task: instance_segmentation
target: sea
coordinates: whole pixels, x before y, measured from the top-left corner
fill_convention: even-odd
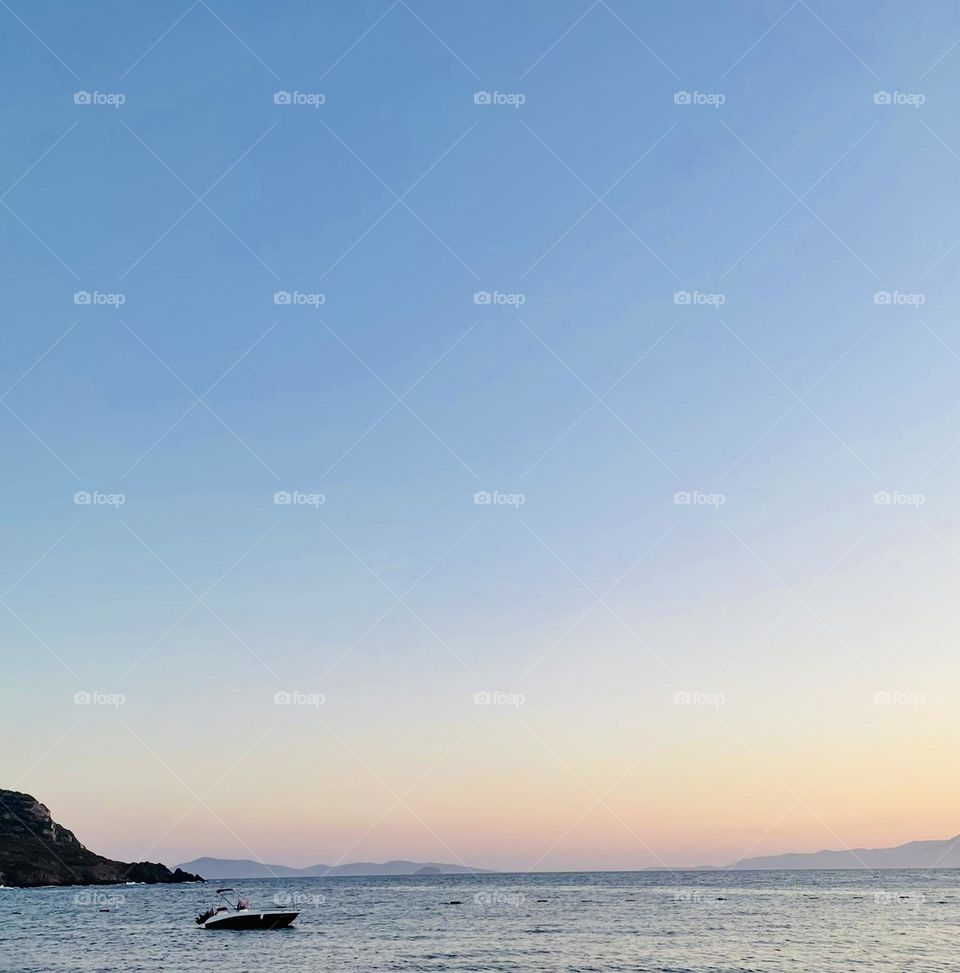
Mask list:
[[[0,889],[0,969],[5,973],[133,973],[139,971],[260,973],[264,971],[346,973],[473,971],[595,973],[850,973],[857,970],[902,973],[960,970],[960,870],[857,871],[671,872],[508,874],[233,881],[255,908],[294,908],[301,914],[293,928],[263,932],[207,931],[196,925],[193,917],[213,903],[215,882],[198,885]]]

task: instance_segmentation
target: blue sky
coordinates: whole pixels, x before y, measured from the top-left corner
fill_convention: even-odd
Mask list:
[[[944,683],[929,678],[950,648],[949,578],[956,570],[957,379],[956,286],[960,126],[955,112],[960,14],[944,2],[916,11],[894,3],[381,3],[338,4],[37,4],[0,10],[4,98],[0,225],[4,303],[0,428],[5,458],[0,641],[9,657],[0,688],[3,780],[44,798],[95,847],[134,858],[172,820],[153,854],[226,853],[333,859],[352,839],[367,857],[471,855],[482,864],[525,867],[540,855],[536,802],[498,819],[486,842],[454,795],[536,777],[540,796],[568,772],[600,790],[617,774],[606,763],[677,723],[674,691],[700,688],[740,701],[723,711],[728,772],[736,776],[742,740],[799,749],[796,787],[831,763],[829,738],[850,740],[850,712],[885,687],[927,693],[932,714]],[[678,819],[676,767],[698,772],[704,728],[681,712],[677,749],[647,771],[659,802],[644,828],[644,848],[618,826],[559,845],[544,865],[649,865],[651,852],[726,861],[769,820],[665,828]],[[176,818],[208,782],[196,742],[233,739],[246,756],[231,778],[306,795],[285,843],[220,821],[237,799],[228,782],[203,799],[217,819]],[[464,749],[435,770],[418,820],[360,837],[349,830],[371,804],[353,784],[371,768],[401,789],[455,745]],[[827,796],[810,818],[768,841],[835,845],[871,819],[879,837],[923,837],[941,824],[934,811],[832,817]],[[108,800],[139,778],[146,827],[132,831],[89,803],[92,780]],[[523,715],[475,726],[474,691],[525,693]],[[274,690],[324,693],[323,726],[306,713],[277,721]],[[302,838],[329,798],[310,788],[334,778],[343,816]],[[78,689],[125,695],[116,714],[73,705]],[[324,495],[323,506],[274,504],[276,490]],[[324,295],[321,306],[275,304],[276,291]],[[74,503],[76,491],[124,495],[123,506]],[[474,503],[477,491],[523,494],[523,505]],[[723,495],[723,506],[675,503],[679,491]],[[323,95],[322,104],[275,104],[275,92]],[[522,105],[474,103],[477,91],[522,96]],[[122,296],[123,304],[75,304],[77,291]],[[876,491],[923,495],[923,504],[873,502]],[[123,104],[75,104],[75,92],[123,96]],[[522,304],[475,304],[477,291],[521,296]],[[563,783],[557,828],[580,807]],[[823,714],[823,747],[806,740],[811,712]],[[693,92],[723,104],[676,104],[677,92]],[[498,768],[497,785],[462,768]],[[944,798],[931,777],[925,809]]]

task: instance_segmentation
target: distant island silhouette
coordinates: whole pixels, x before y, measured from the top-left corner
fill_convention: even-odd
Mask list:
[[[302,868],[262,863],[247,859],[238,860],[203,857],[178,865],[179,869],[199,872],[209,879],[246,879],[365,876],[464,874],[482,874],[488,870],[446,863],[395,860],[383,863],[361,862],[338,865],[319,864]]]

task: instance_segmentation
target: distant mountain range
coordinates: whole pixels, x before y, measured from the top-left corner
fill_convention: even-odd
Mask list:
[[[378,863],[363,862],[340,865],[319,864],[303,868],[261,863],[246,859],[239,860],[202,857],[180,866],[183,870],[203,875],[207,879],[231,879],[293,878],[335,876],[375,876],[431,874],[480,874],[488,870],[443,863],[423,863],[401,860]]]
[[[825,850],[809,853],[795,853],[754,857],[742,859],[729,866],[729,870],[843,869],[905,869],[960,868],[960,834],[947,839],[937,840],[915,841],[889,848],[861,848],[845,850]]]
[[[916,841],[889,848],[825,850],[808,853],[793,853],[743,858],[728,866],[706,866],[676,869],[714,871],[849,869],[909,869],[960,868],[960,834],[949,839]],[[200,858],[182,864],[177,868],[212,879],[287,878],[302,877],[442,874],[489,874],[489,870],[439,863],[420,863],[408,861],[392,861],[384,863],[356,863],[334,866],[320,864],[304,868],[264,864],[250,860]],[[650,866],[647,870],[669,870],[662,866]]]

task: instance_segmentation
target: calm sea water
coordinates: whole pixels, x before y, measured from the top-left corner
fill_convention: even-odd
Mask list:
[[[941,871],[706,873],[598,873],[453,877],[300,879],[240,882],[253,907],[295,906],[302,914],[293,928],[268,932],[212,932],[196,927],[192,917],[211,901],[214,885],[22,890],[0,889],[0,970],[7,973],[171,971],[253,973],[266,971],[418,971],[505,971],[531,973],[604,971],[726,973],[893,971],[960,971],[960,872]]]

